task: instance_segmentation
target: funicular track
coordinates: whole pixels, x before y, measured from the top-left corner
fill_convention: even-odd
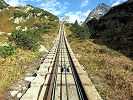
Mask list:
[[[59,33],[53,42],[53,44],[47,55],[37,71],[37,75],[35,79],[31,82],[30,86],[31,86],[27,91],[22,97],[20,100],[102,100],[94,86],[91,82],[91,80],[89,79],[87,74],[83,67],[82,68],[75,56],[66,38],[65,33],[64,26],[62,22],[60,25]]]

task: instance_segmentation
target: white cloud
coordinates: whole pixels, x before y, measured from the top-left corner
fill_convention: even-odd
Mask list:
[[[85,12],[84,11],[84,16],[86,16],[87,17],[91,11],[90,9],[88,10]]]
[[[43,0],[5,0],[6,3],[12,6],[22,6],[26,5],[26,3],[27,1],[38,2],[42,1]]]
[[[80,6],[80,7],[84,7],[88,5],[89,4],[89,0],[82,0],[82,2]]]
[[[55,15],[59,15],[63,12],[56,10],[51,10],[50,12]]]
[[[5,2],[12,6],[16,6],[20,5],[20,0],[5,0]]]
[[[67,6],[70,4],[68,2],[64,2],[64,3],[59,2],[56,0],[45,0],[45,2],[40,5],[41,9],[42,7],[43,9],[48,11],[56,15],[61,15],[59,14],[64,13],[67,8]]]
[[[72,23],[74,23],[77,19],[79,23],[80,22],[84,22],[87,17],[89,14],[91,10],[87,10],[86,12],[76,11],[78,12],[69,12],[64,15],[69,17],[69,20],[68,21]]]
[[[117,0],[116,2],[112,4],[112,7],[120,4],[119,0],[118,2]]]
[[[112,7],[120,4],[127,1],[128,0],[111,0],[110,3],[112,3]]]
[[[25,2],[30,1],[35,2],[39,2],[43,0],[20,0],[18,1]]]
[[[27,4],[27,2],[31,1],[32,2],[37,2],[38,7],[43,8],[43,9],[48,11],[56,15],[60,15],[60,14],[65,12],[68,6],[70,5],[69,2],[60,2],[56,0],[5,0],[9,5],[14,6],[23,6]],[[42,4],[39,4],[40,3]]]

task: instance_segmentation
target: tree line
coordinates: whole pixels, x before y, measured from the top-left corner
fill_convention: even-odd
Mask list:
[[[75,23],[70,26],[70,30],[73,34],[74,37],[82,39],[89,38],[91,34],[90,33],[88,26],[86,24],[80,25],[79,25],[77,20],[76,19]]]

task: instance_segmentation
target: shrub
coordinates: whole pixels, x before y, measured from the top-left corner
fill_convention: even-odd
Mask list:
[[[14,41],[16,45],[17,45],[21,48],[24,49],[33,50],[37,50],[39,45],[39,41],[41,38],[40,34],[38,32],[34,32],[29,30],[23,32],[22,30],[15,30],[11,35],[9,38],[10,41]]]
[[[71,24],[66,22],[65,24],[68,28]]]
[[[37,13],[35,14],[43,12],[45,10],[38,8],[30,6],[35,9],[30,9],[29,12],[32,13]]]
[[[52,26],[50,25],[46,25],[38,23],[37,23],[32,26],[37,27],[38,27],[37,31],[40,33],[46,33],[50,31],[48,30],[52,29]]]
[[[37,23],[33,25],[34,27],[43,28],[44,28],[44,25],[39,23]]]
[[[50,32],[50,29],[46,29],[41,28],[37,30],[37,31],[41,33],[45,33]]]
[[[24,17],[24,18],[28,17],[28,14],[27,13],[19,12],[15,12],[14,14],[14,18],[20,17]]]
[[[50,21],[48,24],[48,26],[50,26],[52,28],[57,28],[58,24],[58,23],[54,21]]]
[[[99,49],[99,53],[104,54],[108,53],[108,49],[105,47],[103,47]]]
[[[37,27],[40,29],[51,29],[52,27],[52,25],[47,25],[39,23],[37,23],[32,26]]]
[[[0,56],[4,57],[4,58],[11,55],[15,52],[15,48],[10,44],[7,46],[0,46]]]

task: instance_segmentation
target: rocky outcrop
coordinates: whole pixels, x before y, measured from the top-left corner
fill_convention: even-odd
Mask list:
[[[26,5],[28,6],[24,6],[24,12],[27,13],[28,13],[29,10],[33,10],[34,8],[32,6]]]
[[[131,57],[133,60],[133,4],[132,0],[129,0],[129,1],[122,4],[114,7],[110,9],[110,11],[98,20],[94,19],[88,22],[87,25],[90,27],[92,34],[91,38],[94,38],[96,43],[102,43],[113,49],[117,50],[129,57]]]
[[[1,32],[0,30],[0,36],[5,35],[9,35],[9,36],[13,33],[9,33]]]
[[[94,18],[98,19],[103,16],[109,11],[110,7],[107,5],[103,3],[102,3],[97,6],[99,7],[97,7],[91,11],[86,20],[85,19],[85,23],[86,23],[90,20]]]
[[[40,47],[38,51],[41,52],[48,52],[48,50],[43,46],[45,45],[40,45]]]
[[[25,21],[29,18],[27,17],[26,19],[22,17],[18,18],[18,17],[14,19],[14,23],[19,24],[25,22],[27,22]]]

